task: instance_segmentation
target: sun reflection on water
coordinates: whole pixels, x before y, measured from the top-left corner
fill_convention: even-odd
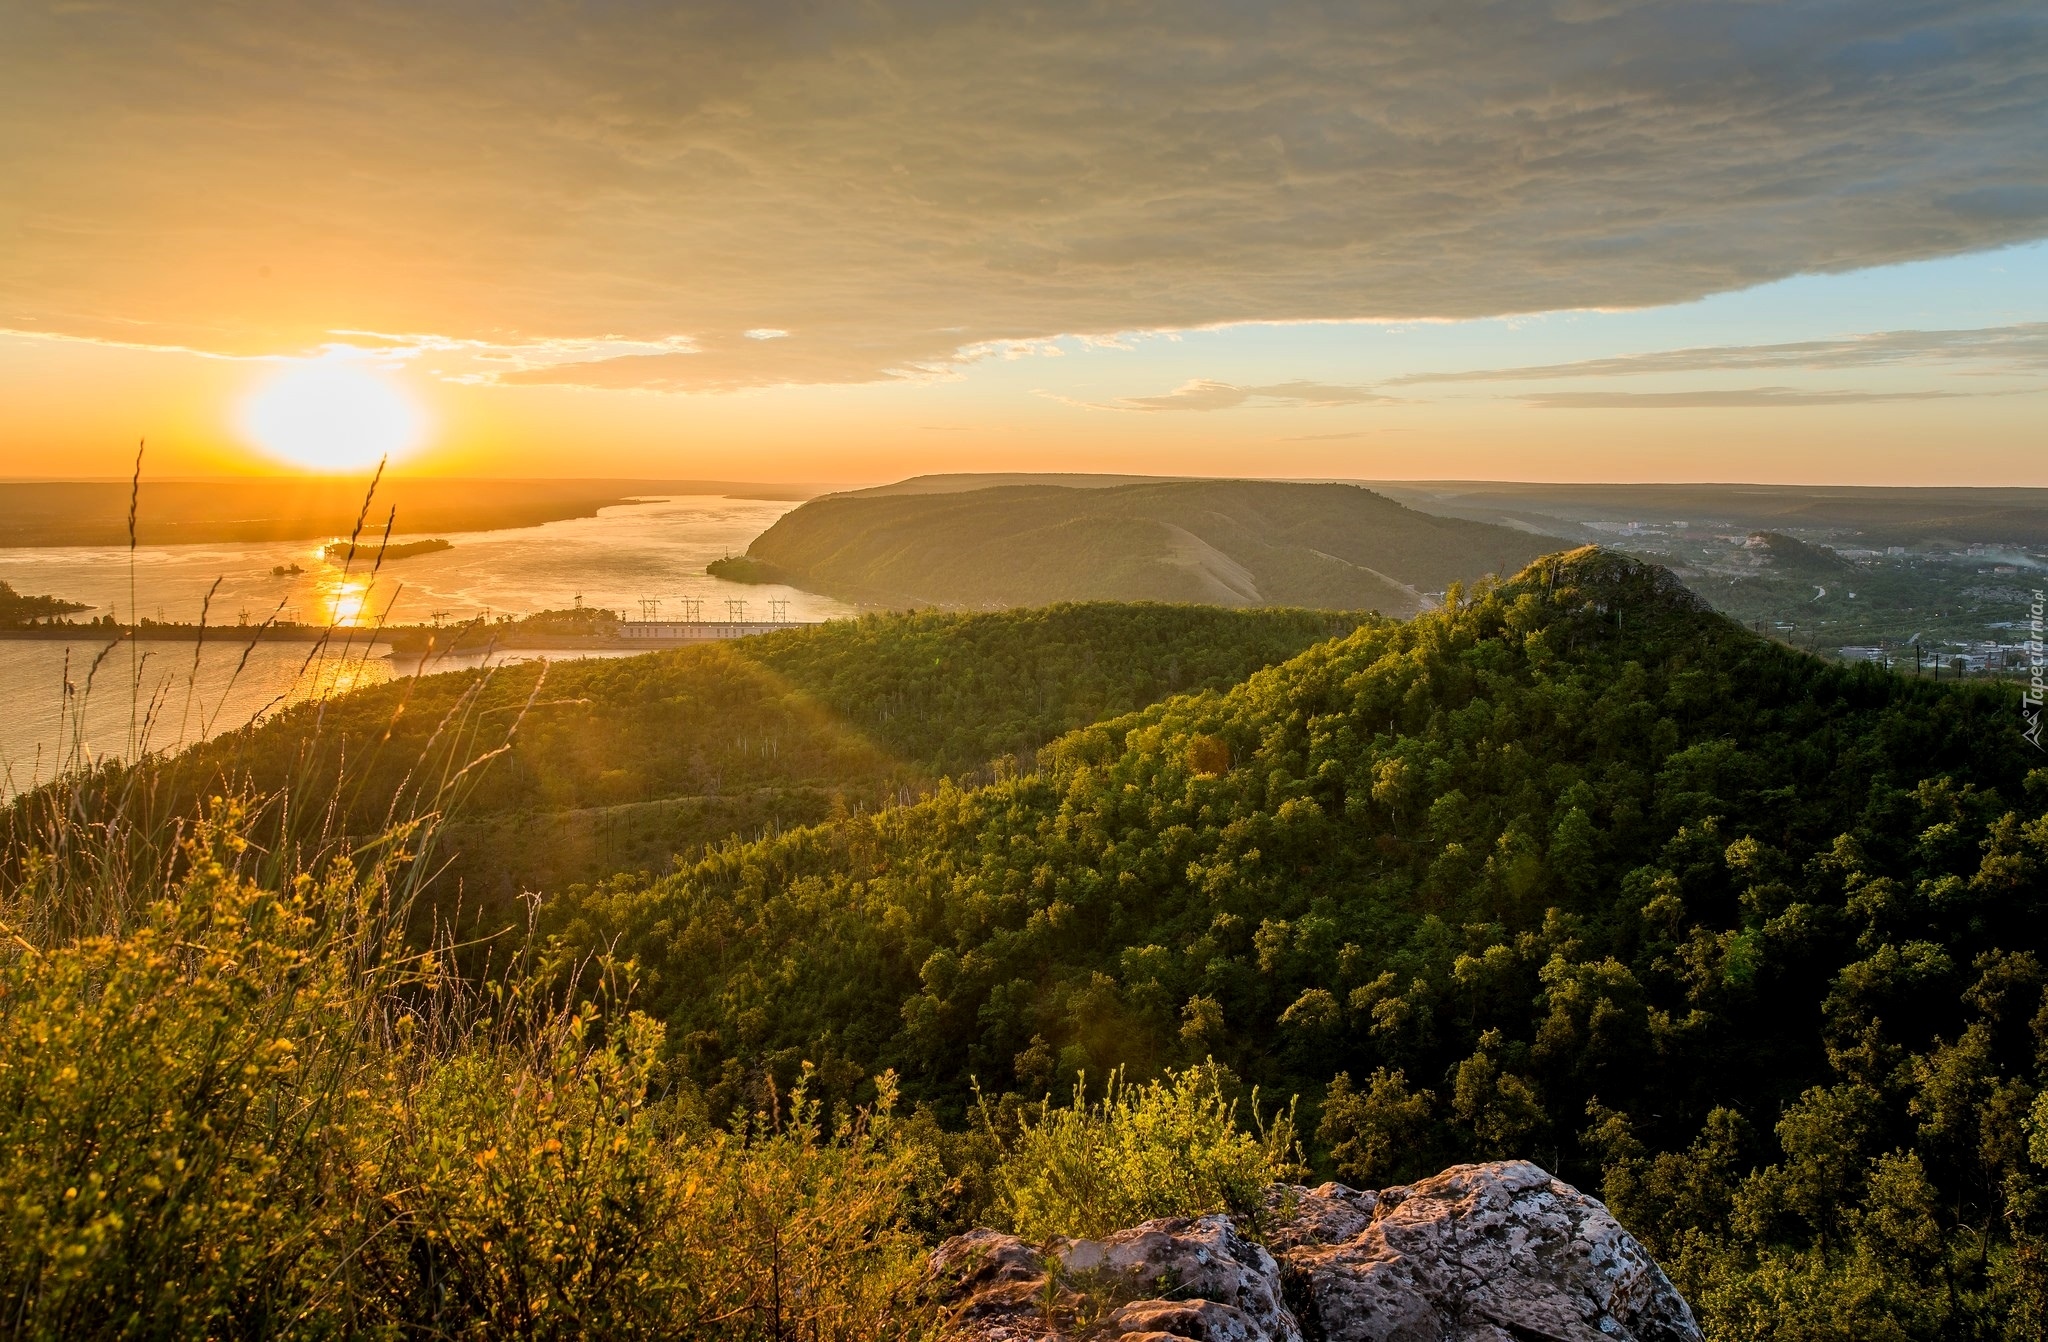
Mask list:
[[[359,627],[368,622],[370,583],[356,578],[337,577],[322,581],[320,588],[320,599],[325,609],[326,623],[337,627],[350,628]]]

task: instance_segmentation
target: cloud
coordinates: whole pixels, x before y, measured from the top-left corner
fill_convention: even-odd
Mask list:
[[[1194,379],[1163,395],[1126,397],[1110,402],[1088,402],[1041,390],[1038,394],[1081,408],[1144,412],[1215,411],[1247,407],[1276,407],[1321,408],[1390,402],[1394,400],[1364,387],[1322,384],[1301,380],[1258,386],[1245,386],[1208,379]]]
[[[2022,372],[2048,370],[2048,323],[2026,323],[1999,327],[1961,330],[1913,330],[1882,332],[1839,339],[1742,346],[1722,346],[1651,352],[1558,364],[1408,375],[1388,380],[1388,385],[1536,380],[1771,369],[1826,370],[1904,364],[1945,365],[1967,362],[1984,364],[1988,370]]]
[[[1172,392],[1158,396],[1123,398],[1114,404],[1113,408],[1149,411],[1215,411],[1240,407],[1252,399],[1255,393],[1251,389],[1213,380],[1195,379],[1187,382]]]
[[[1966,251],[2048,234],[2048,145],[2038,121],[2048,77],[2048,15],[2035,0],[1729,3],[1713,0],[1428,5],[999,3],[995,0],[702,0],[688,5],[272,0],[20,2],[8,7],[0,72],[0,328],[229,354],[310,350],[341,329],[432,333],[433,339],[554,353],[507,378],[685,391],[931,376],[974,352],[1049,340],[1252,321],[1463,318],[1574,307],[1657,305],[1780,278]],[[645,351],[588,357],[602,340]]]
[[[1577,392],[1529,393],[1516,399],[1542,409],[1672,409],[1801,407],[1948,399],[1967,394],[1942,391],[1875,392],[1804,390],[1778,386],[1752,388],[1641,393],[1615,392]]]
[[[939,376],[944,372],[942,358],[920,362],[919,347],[907,344],[890,349],[872,341],[854,341],[850,348],[802,336],[782,336],[767,342],[744,332],[737,336],[710,336],[690,341],[687,348],[536,364],[502,375],[500,382],[522,385],[567,385],[598,389],[672,391],[733,391],[778,384],[852,383]]]

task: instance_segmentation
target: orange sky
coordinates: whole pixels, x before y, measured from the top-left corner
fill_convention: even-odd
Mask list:
[[[307,436],[379,448],[357,421],[393,388],[420,413],[403,469],[440,474],[703,476],[842,483],[937,470],[1035,469],[1391,478],[1672,479],[2048,484],[2037,427],[2048,419],[2048,153],[2039,129],[2048,40],[2002,7],[1729,6],[1678,0],[1495,9],[1486,25],[1293,3],[1119,9],[880,3],[834,14],[775,3],[474,13],[467,7],[206,0],[189,6],[23,4],[10,16],[0,58],[0,476],[120,475],[143,434],[160,474],[267,473],[318,457]],[[296,360],[323,358],[363,400],[299,404],[299,430],[252,430],[250,400]]]

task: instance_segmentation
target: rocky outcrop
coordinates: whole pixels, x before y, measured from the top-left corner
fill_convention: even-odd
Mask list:
[[[1418,1184],[1372,1192],[1335,1185],[1271,1189],[1258,1243],[1224,1215],[1153,1220],[1098,1241],[1060,1240],[1042,1250],[986,1229],[948,1240],[931,1262],[953,1337],[963,1342],[1051,1342],[1055,1339],[1122,1338],[1132,1342],[1196,1339],[1202,1342],[1696,1342],[1701,1336],[1688,1307],[1643,1247],[1598,1202],[1525,1161],[1458,1166]]]

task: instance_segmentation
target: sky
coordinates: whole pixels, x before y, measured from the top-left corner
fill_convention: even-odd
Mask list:
[[[1712,0],[1387,3],[903,0],[191,1],[11,0],[0,17],[0,478],[120,476],[145,435],[156,474],[201,475],[350,467],[389,449],[403,471],[452,475],[685,477],[858,484],[929,471],[1034,469],[1380,479],[1671,480],[2048,485],[2048,11],[2036,1]]]

